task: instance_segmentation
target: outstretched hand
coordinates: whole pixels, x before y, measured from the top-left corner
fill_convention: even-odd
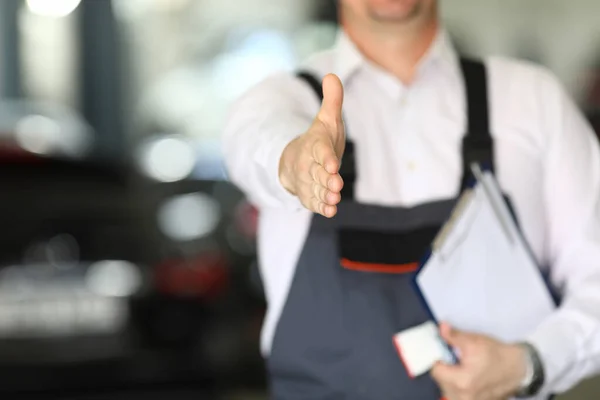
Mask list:
[[[341,159],[345,146],[345,135],[342,117],[343,91],[342,83],[337,76],[330,74],[323,79],[323,90],[324,98],[320,110],[308,131],[294,140],[285,148],[281,158],[279,169],[279,177],[282,184],[289,192],[297,196],[306,208],[327,217],[333,217],[337,211],[337,205],[341,200],[341,191],[343,184],[339,171]]]

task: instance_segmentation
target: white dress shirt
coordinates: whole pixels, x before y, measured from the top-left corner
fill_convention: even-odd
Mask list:
[[[535,65],[503,58],[487,58],[491,128],[494,139],[497,179],[513,202],[521,226],[539,264],[549,266],[552,282],[564,295],[561,308],[528,338],[540,350],[546,369],[547,390],[565,391],[584,378],[600,372],[600,147],[590,126],[551,73]],[[363,57],[347,36],[341,33],[335,47],[312,57],[304,66],[321,76],[333,72],[342,80],[345,92],[343,108],[347,132],[355,144],[357,166],[356,201],[371,204],[409,206],[457,195],[462,170],[461,141],[466,129],[466,108],[463,81],[458,58],[446,33],[442,31],[420,64],[415,81],[407,86]],[[300,202],[283,188],[278,179],[278,165],[283,149],[294,138],[308,129],[320,106],[315,93],[304,83],[287,72],[267,79],[253,88],[233,105],[224,134],[224,150],[230,177],[260,209],[259,232],[259,259],[268,305],[261,343],[263,354],[268,355],[275,328],[286,298],[311,220],[311,213],[301,207]]]

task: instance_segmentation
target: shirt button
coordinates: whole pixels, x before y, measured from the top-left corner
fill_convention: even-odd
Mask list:
[[[416,170],[416,163],[413,161],[409,161],[407,165],[408,170],[411,171],[411,172]]]

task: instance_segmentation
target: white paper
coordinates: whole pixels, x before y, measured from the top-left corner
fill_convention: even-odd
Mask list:
[[[454,228],[449,231],[448,236],[439,249],[433,253],[416,278],[419,287],[435,318],[449,323],[455,327],[466,331],[485,334],[506,342],[523,341],[556,307],[534,259],[528,251],[491,174],[480,177],[485,180],[485,187],[479,182],[469,203],[454,223]]]
[[[428,372],[437,361],[452,363],[452,356],[446,345],[439,336],[439,330],[435,323],[430,321],[423,324],[406,330],[399,333],[394,336],[394,342],[398,350],[401,359],[407,370],[409,376],[416,377]]]

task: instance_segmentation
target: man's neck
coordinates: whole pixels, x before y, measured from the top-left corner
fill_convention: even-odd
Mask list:
[[[413,26],[375,27],[353,26],[349,24],[343,24],[343,28],[348,36],[367,59],[395,76],[405,84],[409,84],[414,80],[419,62],[431,46],[437,34],[438,28],[438,21],[437,19]]]

